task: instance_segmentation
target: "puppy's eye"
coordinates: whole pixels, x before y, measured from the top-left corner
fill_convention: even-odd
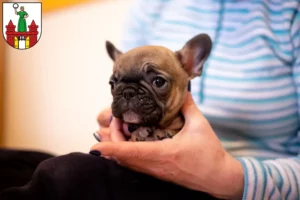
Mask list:
[[[159,77],[155,77],[153,80],[153,85],[154,85],[159,88],[163,87],[166,83],[166,82],[163,78]]]
[[[114,85],[115,83],[113,81],[109,81],[110,86],[111,84],[111,89],[113,90],[114,89]]]

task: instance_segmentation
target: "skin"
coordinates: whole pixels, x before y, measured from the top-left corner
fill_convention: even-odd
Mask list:
[[[29,16],[30,15],[26,15],[25,17],[24,15],[24,19],[28,18]],[[24,7],[21,7],[20,10],[23,11],[24,11]],[[17,9],[15,7],[15,13],[17,16]]]
[[[208,193],[218,198],[227,199],[242,199],[244,184],[244,175],[241,163],[234,158],[222,147],[221,143],[207,120],[202,114],[193,100],[191,94],[187,93],[184,103],[181,109],[181,111],[185,119],[185,124],[181,131],[171,139],[166,139],[161,141],[149,142],[131,142],[125,141],[123,134],[127,131],[127,126],[123,124],[117,119],[113,118],[112,122],[110,123],[111,110],[108,108],[102,111],[98,116],[98,121],[100,126],[99,135],[101,136],[102,142],[96,144],[90,149],[100,151],[102,155],[108,158],[112,158],[122,165],[134,170],[153,176],[159,179],[171,182],[192,189]]]

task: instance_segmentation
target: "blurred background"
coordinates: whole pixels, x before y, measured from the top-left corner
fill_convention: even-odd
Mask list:
[[[7,45],[3,38],[0,41],[0,139],[1,147],[42,151],[58,155],[73,152],[89,152],[90,147],[97,142],[92,134],[98,127],[96,119],[98,114],[103,108],[110,106],[111,98],[108,82],[112,69],[112,62],[105,51],[105,40],[111,40],[115,45],[119,45],[123,22],[127,11],[132,1],[127,0],[42,0],[43,11],[42,20],[42,34],[39,42],[32,48],[25,50],[15,49]]]

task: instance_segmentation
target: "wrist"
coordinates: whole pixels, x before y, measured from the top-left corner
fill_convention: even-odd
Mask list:
[[[226,153],[226,156],[224,157],[224,161],[222,165],[218,171],[219,186],[217,190],[215,191],[218,191],[218,196],[224,199],[241,200],[243,196],[244,186],[244,173],[242,164],[236,159],[234,158],[230,155]]]

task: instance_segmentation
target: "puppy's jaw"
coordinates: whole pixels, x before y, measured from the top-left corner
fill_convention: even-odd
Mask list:
[[[132,111],[127,111],[121,116],[123,117],[123,121],[126,123],[131,124],[138,124],[142,123],[142,121],[140,115],[139,115],[136,113]]]
[[[159,98],[154,95],[148,90],[144,88],[143,93],[138,93],[127,100],[123,95],[123,91],[127,88],[127,84],[123,85],[117,86],[113,92],[113,101],[111,106],[112,108],[112,113],[115,117],[120,119],[127,123],[133,124],[146,125],[154,125],[158,124],[161,119],[163,115],[164,109],[164,105],[162,108],[162,102],[160,102]],[[142,90],[139,84],[131,84],[131,88],[136,91]]]

